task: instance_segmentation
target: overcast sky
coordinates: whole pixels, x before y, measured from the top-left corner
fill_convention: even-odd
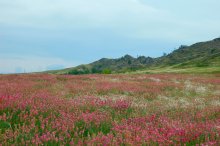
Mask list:
[[[128,54],[133,56],[142,55],[154,57],[162,56],[163,52],[169,53],[182,44],[189,45],[199,41],[204,41],[213,39],[220,36],[220,0],[122,0],[0,0],[0,73],[27,72],[61,68],[75,66],[84,63],[88,63],[104,57],[109,58],[116,58]]]

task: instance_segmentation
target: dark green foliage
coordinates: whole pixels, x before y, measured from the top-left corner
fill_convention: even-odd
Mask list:
[[[8,122],[0,120],[0,133],[2,131],[3,132],[9,128],[11,128],[11,124]]]
[[[111,70],[109,69],[105,69],[101,72],[104,74],[111,74]]]
[[[85,122],[82,120],[81,120],[75,123],[75,131],[78,131],[76,132],[81,134],[79,136],[82,138],[90,136],[95,134],[96,135],[101,132],[102,133],[106,135],[106,134],[110,133],[112,126],[113,125],[109,122],[103,122],[98,125],[93,122],[89,123],[89,124]]]
[[[83,74],[87,74],[92,73],[86,68],[82,68],[84,69],[75,69],[68,72],[68,74],[72,74],[76,75]]]
[[[202,62],[198,62],[196,65],[196,67],[207,67],[208,65],[208,63]]]
[[[94,67],[93,66],[91,73],[96,74],[97,73],[101,73],[101,71]]]

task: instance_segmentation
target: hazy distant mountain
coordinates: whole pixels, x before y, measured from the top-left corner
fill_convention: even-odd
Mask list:
[[[193,67],[216,66],[220,66],[220,38],[218,38],[211,41],[197,43],[190,46],[187,46],[181,45],[178,49],[167,55],[163,55],[162,57],[154,58],[142,56],[135,58],[129,55],[126,55],[122,57],[117,59],[113,59],[103,58],[99,60],[92,63],[86,65],[82,65],[75,67],[62,70],[52,71],[49,72],[51,73],[66,74],[77,74],[100,73],[120,73],[126,72],[133,71],[146,68],[158,67],[173,66],[179,68]]]

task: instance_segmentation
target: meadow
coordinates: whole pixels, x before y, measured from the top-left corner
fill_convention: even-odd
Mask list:
[[[29,74],[17,75],[0,75],[0,145],[86,145],[190,145],[220,145],[220,74],[208,74],[204,75],[200,74],[184,74],[165,73],[161,74],[145,74],[79,75],[77,76],[69,75]]]

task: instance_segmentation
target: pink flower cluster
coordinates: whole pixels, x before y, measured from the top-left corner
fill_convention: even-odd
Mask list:
[[[218,104],[219,96],[218,90],[220,89],[218,76],[201,76],[170,74],[146,75],[89,75],[77,76],[57,75],[37,74],[29,75],[8,75],[0,76],[0,145],[101,145],[200,145],[220,145],[220,109]],[[194,103],[201,103],[202,107],[197,107],[189,106],[186,108],[175,107],[165,108],[164,101],[157,97],[173,95],[184,96],[184,91],[185,81],[189,81],[193,83],[209,87],[211,91],[204,95],[194,93],[186,93],[187,100],[182,102],[183,104],[189,100],[194,101],[198,98],[203,100]],[[167,97],[163,100],[174,102],[175,100]],[[144,108],[140,105],[147,105]],[[192,98],[187,96],[192,94]],[[216,102],[207,102],[211,100]],[[197,97],[202,95],[202,98]]]

